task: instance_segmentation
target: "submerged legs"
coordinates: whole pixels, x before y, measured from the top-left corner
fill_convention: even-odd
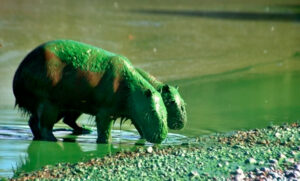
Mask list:
[[[32,115],[30,118],[29,122],[28,123],[31,129],[32,133],[34,137],[33,140],[37,140],[41,139],[40,131],[39,127],[39,123],[38,119],[36,115]]]
[[[54,124],[57,122],[58,113],[58,109],[53,105],[52,104],[47,102],[48,103],[41,104],[38,109],[37,112],[38,117],[38,121],[37,122],[33,116],[29,123],[31,126],[30,126],[35,137],[35,139],[51,141],[56,141],[56,139],[52,133]],[[39,131],[36,130],[38,130],[36,126],[33,126],[34,125],[39,125]]]
[[[97,130],[98,134],[97,143],[106,143],[111,142],[111,128],[113,124],[113,120],[112,122],[107,114],[99,114],[96,116],[96,120]]]

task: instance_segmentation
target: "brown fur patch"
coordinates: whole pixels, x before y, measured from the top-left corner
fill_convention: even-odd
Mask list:
[[[96,87],[99,83],[101,80],[103,74],[102,73],[87,71],[82,70],[78,70],[78,77],[82,78],[83,77],[87,80],[91,87]]]
[[[64,67],[66,66],[66,64],[62,62],[60,58],[58,57],[52,52],[48,50],[45,50],[46,67],[47,71],[47,76],[51,79],[52,83],[52,86],[54,86],[61,80]]]
[[[116,93],[119,87],[121,79],[120,75],[116,75],[116,76],[113,81],[113,92]]]

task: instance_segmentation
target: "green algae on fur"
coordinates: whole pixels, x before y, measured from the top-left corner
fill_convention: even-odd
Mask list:
[[[167,122],[170,129],[174,129],[177,130],[182,129],[185,125],[187,121],[187,117],[186,113],[185,104],[184,100],[181,97],[179,93],[178,88],[165,84],[159,81],[153,76],[149,74],[143,70],[138,68],[135,69],[153,86],[153,87],[161,93],[162,97],[163,100],[167,110],[168,116]]]
[[[58,40],[43,44],[31,52],[27,56],[20,65],[16,72],[13,83],[13,89],[16,99],[16,105],[31,115],[29,124],[35,139],[42,140],[57,141],[52,132],[54,124],[67,114],[76,117],[82,113],[95,115],[98,134],[97,142],[104,143],[110,142],[112,121],[119,117],[131,120],[141,135],[148,141],[154,143],[160,143],[166,138],[167,132],[167,112],[160,93],[134,69],[129,60],[122,56],[82,43],[70,40]],[[78,127],[72,119],[63,121],[76,130]]]
[[[84,44],[77,42],[69,40],[47,42],[44,49],[51,51],[58,57],[64,60],[67,64],[71,63],[74,67],[93,72],[100,72],[103,70],[107,69],[107,65],[102,63],[114,57],[121,57],[128,65],[132,71],[133,67],[128,59],[125,57],[90,45]],[[185,125],[187,121],[186,111],[185,108],[185,104],[179,93],[177,88],[163,83],[159,81],[153,76],[141,69],[135,67],[135,70],[157,90],[161,93],[162,97],[168,113],[168,117],[167,120],[169,129],[182,129]],[[76,118],[74,118],[71,122],[75,122]],[[81,130],[78,127],[75,131]],[[68,46],[71,42],[72,46]]]

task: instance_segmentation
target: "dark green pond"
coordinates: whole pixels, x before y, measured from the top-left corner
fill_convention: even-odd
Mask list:
[[[113,132],[113,143],[109,145],[95,145],[96,134],[93,119],[86,114],[79,119],[81,123],[93,128],[92,134],[76,137],[71,135],[71,131],[62,122],[55,126],[55,135],[61,140],[57,143],[41,142],[31,142],[32,136],[25,117],[14,108],[14,97],[12,91],[12,79],[17,67],[27,53],[41,43],[55,39],[72,39],[85,42],[124,55],[130,59],[135,66],[146,70],[161,80],[180,87],[180,91],[187,104],[188,122],[183,130],[170,132],[164,144],[180,144],[181,140],[190,137],[227,131],[265,127],[269,125],[295,121],[300,119],[300,3],[296,0],[268,0],[247,2],[239,0],[218,1],[193,0],[183,1],[179,0],[149,1],[128,0],[124,1],[64,1],[2,0],[0,4],[0,177],[9,177],[13,175],[13,169],[31,171],[48,164],[83,161],[96,156],[112,154],[121,150],[133,150],[136,144],[142,143],[135,129],[129,124],[121,125],[115,124]]]

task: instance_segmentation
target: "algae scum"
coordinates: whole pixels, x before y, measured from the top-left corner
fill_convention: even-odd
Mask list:
[[[250,179],[267,179],[281,180],[285,179],[296,180],[300,179],[300,126],[297,122],[290,125],[280,126],[273,126],[266,129],[259,129],[248,131],[239,131],[229,135],[221,135],[197,138],[183,143],[181,146],[157,147],[140,148],[136,151],[132,152],[123,152],[116,155],[103,158],[95,158],[85,162],[81,162],[74,164],[59,164],[55,166],[46,166],[41,170],[31,173],[17,173],[14,180],[32,180],[37,178],[69,180],[73,179],[88,180],[183,180],[205,180],[212,179],[217,180],[232,179],[241,180],[245,178]]]
[[[247,2],[230,0],[225,2],[215,0],[209,1],[190,0],[183,2],[179,0],[172,0],[144,2],[133,0],[117,2],[105,1],[38,1],[16,1],[2,0],[0,8],[0,152],[0,177],[12,177],[15,173],[28,172],[40,169],[46,165],[54,165],[61,162],[70,165],[95,158],[101,162],[104,155],[114,155],[118,152],[136,150],[138,145],[143,145],[144,141],[139,139],[137,131],[129,124],[123,124],[121,130],[118,123],[114,125],[112,145],[95,145],[97,135],[93,120],[85,115],[80,118],[81,123],[93,129],[91,134],[79,136],[71,135],[69,128],[62,124],[57,124],[54,133],[60,141],[56,143],[40,142],[31,142],[32,135],[27,123],[28,118],[22,117],[14,108],[14,99],[11,86],[14,73],[22,59],[37,45],[55,39],[71,39],[87,43],[128,57],[134,66],[145,70],[164,82],[179,86],[180,93],[187,104],[188,122],[184,129],[179,131],[171,131],[163,145],[169,145],[173,147],[164,149],[167,154],[161,153],[153,147],[153,154],[144,154],[147,147],[153,146],[147,142],[139,156],[133,159],[124,155],[125,163],[120,160],[113,165],[99,165],[95,163],[96,171],[92,171],[93,167],[86,168],[93,173],[90,178],[94,178],[103,170],[115,170],[114,174],[127,173],[137,173],[142,174],[148,169],[153,170],[154,177],[169,177],[173,174],[179,178],[205,178],[206,172],[210,178],[210,170],[222,177],[246,176],[251,172],[268,172],[263,168],[274,169],[270,175],[285,176],[283,169],[293,169],[299,157],[295,146],[299,144],[299,131],[295,127],[290,128],[293,132],[281,134],[294,135],[295,141],[287,140],[288,145],[281,145],[280,139],[266,139],[266,144],[256,144],[248,150],[247,142],[243,145],[227,145],[235,139],[222,140],[201,138],[199,142],[184,146],[182,143],[193,141],[193,137],[237,130],[248,130],[258,128],[265,128],[270,125],[280,125],[286,122],[294,122],[300,118],[300,85],[299,2],[295,0],[268,0]],[[78,169],[83,170],[82,177],[86,176],[85,164],[81,166],[77,164]],[[224,155],[231,154],[233,158],[228,155],[228,163],[222,159]],[[183,158],[193,163],[179,164]],[[279,168],[267,165],[277,161]],[[138,157],[147,161],[139,164]],[[160,175],[159,169],[168,175]],[[258,140],[265,135],[257,134]],[[268,134],[268,129],[259,132]],[[257,142],[250,137],[250,142]],[[70,172],[75,170],[70,167]],[[280,156],[279,152],[285,154]]]

